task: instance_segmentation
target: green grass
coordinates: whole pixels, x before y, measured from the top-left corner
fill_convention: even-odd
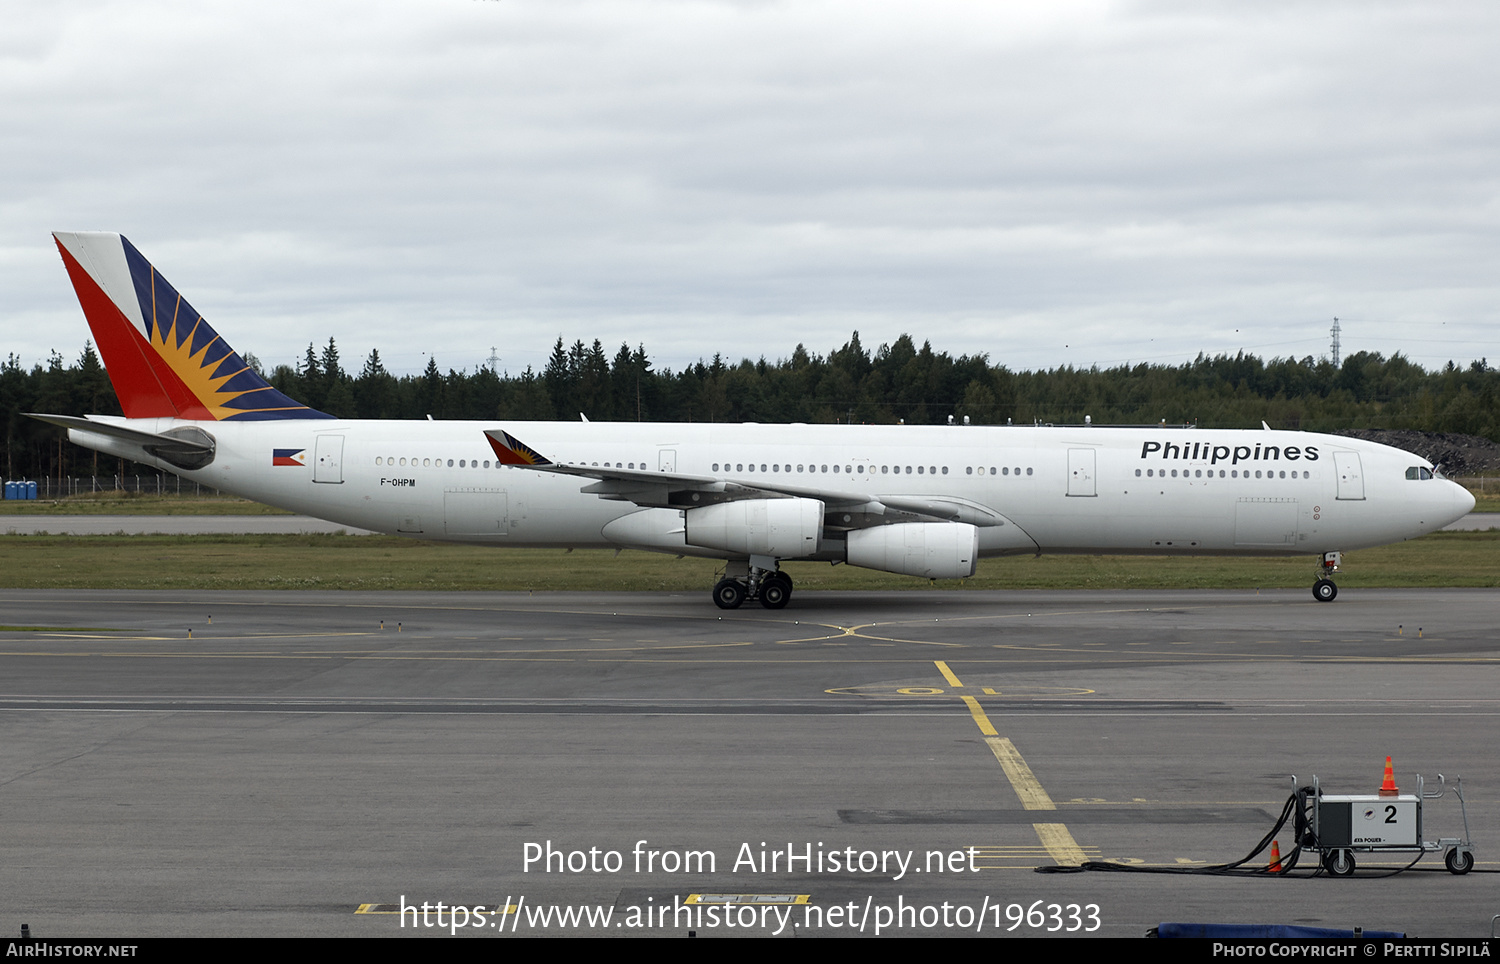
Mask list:
[[[475,590],[708,591],[721,562],[641,552],[533,550],[448,545],[378,536],[314,535],[85,536],[0,536],[0,588],[207,589]],[[788,563],[785,567],[800,589],[923,590],[930,588],[1055,589],[1310,588],[1316,569],[1311,556],[1283,559],[1053,555],[982,560],[975,578],[938,582],[820,563]],[[1346,554],[1340,587],[1500,587],[1500,532],[1440,532],[1411,542]]]
[[[0,500],[0,517],[12,515],[288,515],[287,511],[236,497],[210,494],[188,495],[160,495],[111,491],[82,494],[59,499],[17,500]]]

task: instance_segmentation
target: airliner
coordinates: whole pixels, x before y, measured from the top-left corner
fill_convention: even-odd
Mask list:
[[[422,539],[503,546],[634,549],[722,559],[725,564],[711,597],[724,610],[752,600],[771,610],[786,607],[794,587],[781,562],[811,559],[933,579],[970,577],[980,557],[1049,553],[1269,556],[1307,555],[1317,560],[1313,598],[1332,602],[1343,552],[1416,538],[1465,516],[1474,498],[1419,455],[1352,438],[1289,431],[1081,426],[948,426],[371,420],[339,419],[300,404],[264,381],[126,238],[109,232],[58,232],[55,239],[125,416],[34,416],[67,429],[70,441],[264,503],[346,525]]]

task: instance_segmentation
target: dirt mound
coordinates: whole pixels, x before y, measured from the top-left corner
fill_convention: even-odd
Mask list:
[[[1377,442],[1415,453],[1440,466],[1445,476],[1454,477],[1500,474],[1500,445],[1486,438],[1460,434],[1427,432],[1412,430],[1342,430],[1333,434]]]

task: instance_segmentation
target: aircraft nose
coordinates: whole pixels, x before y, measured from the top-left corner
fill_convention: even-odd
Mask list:
[[[1477,503],[1474,495],[1466,488],[1457,483],[1453,483],[1456,515],[1454,522],[1473,511]]]
[[[1440,494],[1434,489],[1433,494],[1435,501],[1431,510],[1435,516],[1440,516],[1437,528],[1442,528],[1462,519],[1472,511],[1476,504],[1475,496],[1466,488],[1450,480],[1442,480],[1446,492]]]

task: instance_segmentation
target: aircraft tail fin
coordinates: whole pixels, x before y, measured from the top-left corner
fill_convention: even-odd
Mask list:
[[[54,236],[124,413],[127,418],[172,417],[199,421],[332,418],[293,400],[270,385],[250,367],[122,235],[100,232],[56,232]]]

